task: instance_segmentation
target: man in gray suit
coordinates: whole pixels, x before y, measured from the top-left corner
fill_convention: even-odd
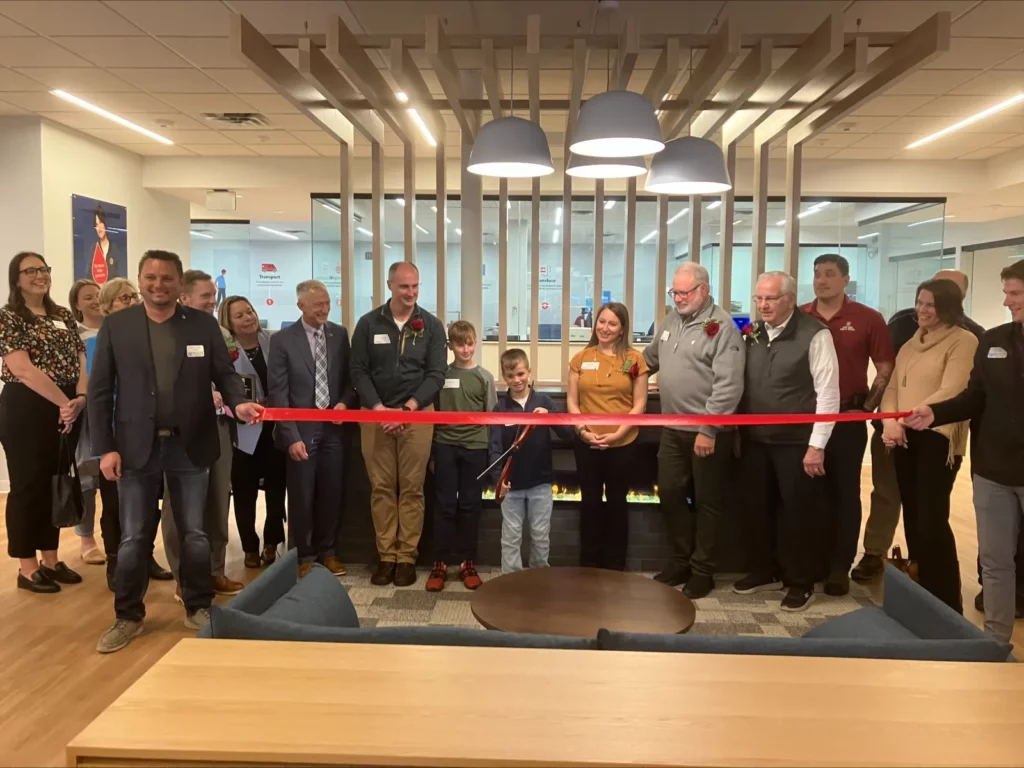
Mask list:
[[[297,286],[298,307],[302,313],[301,320],[272,336],[268,367],[269,405],[280,408],[344,409],[356,406],[356,397],[349,378],[349,336],[344,327],[328,321],[332,301],[324,284],[315,280],[307,280]],[[335,539],[342,499],[343,425],[317,422],[278,422],[274,441],[288,454],[287,481],[290,532],[299,554],[299,577],[303,576],[319,561],[337,576],[347,571],[335,555]]]

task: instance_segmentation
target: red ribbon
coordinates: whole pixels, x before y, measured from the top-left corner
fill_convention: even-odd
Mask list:
[[[338,423],[386,423],[475,425],[596,426],[640,426],[653,427],[797,425],[842,422],[858,422],[879,419],[896,419],[908,416],[911,412],[885,413],[848,412],[837,414],[741,414],[719,415],[645,414],[599,414],[476,412],[454,412],[434,411],[301,409],[297,408],[266,408],[257,421],[325,422]]]

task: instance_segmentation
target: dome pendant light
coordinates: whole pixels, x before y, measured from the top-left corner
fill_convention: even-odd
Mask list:
[[[487,122],[480,128],[470,154],[466,170],[477,175],[502,178],[533,178],[548,175],[555,172],[546,135],[540,124],[512,115]],[[514,105],[514,47],[511,62],[511,98]]]
[[[732,188],[723,153],[718,145],[707,139],[692,137],[682,137],[668,142],[663,151],[653,158],[644,191],[660,194],[696,195],[719,193]]]
[[[659,123],[650,102],[640,94],[623,90],[611,90],[600,94],[590,99],[581,106],[570,149],[574,154],[592,157],[623,158],[641,156],[659,152],[665,148]]]
[[[586,157],[570,153],[569,161],[565,171],[567,175],[580,178],[607,179],[629,178],[641,176],[647,172],[647,167],[643,157],[605,158]]]

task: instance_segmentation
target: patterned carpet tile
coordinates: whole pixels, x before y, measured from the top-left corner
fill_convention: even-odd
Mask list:
[[[843,597],[829,597],[818,591],[813,602],[805,611],[794,613],[780,611],[783,591],[771,591],[739,596],[730,590],[734,578],[722,577],[712,594],[694,602],[697,610],[691,634],[726,636],[746,635],[757,636],[798,637],[827,619],[873,604],[869,591],[854,583],[849,594]],[[455,578],[451,578],[442,592],[426,592],[424,588],[427,571],[421,568],[416,584],[408,587],[380,587],[369,584],[370,569],[357,568],[339,580],[348,590],[362,625],[367,627],[408,626],[452,626],[482,629],[471,613],[472,593]],[[485,581],[501,574],[495,569],[481,569],[480,574]]]

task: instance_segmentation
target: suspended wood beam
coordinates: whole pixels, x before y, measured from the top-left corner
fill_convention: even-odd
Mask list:
[[[539,124],[540,114],[540,15],[528,15],[527,20],[527,30],[526,53],[528,76],[528,92],[530,120]]]
[[[439,141],[435,158],[435,206],[437,210],[436,219],[436,270],[437,284],[436,289],[438,316],[442,323],[447,325],[447,295],[446,256],[447,232],[446,227],[447,219],[446,168],[444,144]]]
[[[752,231],[751,276],[751,287],[755,288],[758,276],[765,271],[767,227],[768,177],[769,147],[765,144],[756,144],[754,150],[754,177]],[[751,318],[756,314],[756,308],[751,304]],[[735,145],[730,141],[730,146]]]
[[[483,61],[482,74],[488,101],[493,119],[497,120],[503,117],[504,113],[502,105],[503,93],[497,66],[493,39],[484,39],[481,43],[481,49]]]
[[[400,40],[394,40],[390,52],[390,72],[395,81],[409,99],[400,109],[413,108],[428,127],[436,142],[442,142],[445,132],[445,123],[437,108],[436,103],[426,83],[407,46]]]
[[[630,177],[627,183],[626,210],[624,300],[631,323],[634,323],[634,289],[637,213],[637,202],[636,198],[637,184],[637,177]],[[633,328],[626,328],[627,339],[632,339]]]
[[[654,325],[657,330],[665,316],[666,293],[668,288],[667,281],[668,223],[669,195],[658,195],[658,225],[657,248],[656,275],[654,283]]]
[[[377,145],[383,142],[383,123],[375,113],[368,109],[350,109],[345,104],[346,100],[358,98],[359,94],[340,73],[319,48],[312,45],[308,38],[299,41],[299,70],[306,79],[311,82],[333,107],[338,110],[371,145]]]
[[[754,106],[748,103],[755,93],[772,73],[772,55],[773,47],[771,39],[762,39],[754,48],[750,49],[743,62],[724,85],[715,94],[715,98],[710,107],[706,101],[701,113],[694,118],[691,128],[691,135],[706,138],[714,135],[735,112],[745,105]]]
[[[503,177],[499,180],[498,241],[498,270],[499,274],[498,327],[499,358],[506,351],[508,344],[508,191],[508,179]]]
[[[689,250],[690,259],[693,263],[700,264],[701,256],[702,200],[701,196],[689,196],[690,223]]]
[[[531,210],[530,269],[531,289],[530,322],[530,359],[534,361],[538,360],[539,340],[539,293],[540,245],[540,179],[535,177],[532,181]],[[540,120],[540,15],[528,15],[527,20],[527,46],[528,94],[530,105],[530,120],[538,124]]]
[[[394,95],[390,87],[375,64],[363,49],[358,40],[339,17],[334,17],[328,25],[327,42],[325,53],[330,60],[360,92],[366,98],[385,124],[393,130],[403,142],[411,141],[415,133],[415,128],[403,109],[392,112],[389,106],[394,103]]]
[[[572,320],[570,313],[571,289],[572,218],[572,185],[573,177],[563,173],[561,237],[562,245],[561,316],[560,321],[561,383],[564,387],[568,385],[568,368],[570,359],[569,350],[569,330]],[[568,153],[565,157],[565,163],[568,164]]]
[[[783,270],[792,276],[794,280],[798,280],[799,257],[802,166],[802,142],[788,141],[787,146],[786,171],[785,219],[784,230],[784,251]]]
[[[602,302],[603,290],[603,253],[605,204],[604,195],[604,179],[596,179],[595,184],[595,209],[594,218],[595,222],[594,237],[594,279],[593,314],[595,319]]]
[[[632,16],[628,16],[618,38],[616,72],[616,87],[623,90],[627,89],[640,51],[640,43],[635,21]]]
[[[568,158],[571,139],[580,109],[585,78],[589,67],[590,52],[582,41],[578,41],[573,50],[573,61],[572,76],[566,126],[564,146],[564,156]]]
[[[381,306],[384,301],[384,281],[383,277],[384,267],[384,197],[383,146],[379,143],[373,143],[371,147],[371,218],[372,240],[372,278],[373,306]]]
[[[404,247],[404,260],[413,264],[416,260],[416,253],[417,235],[415,215],[416,209],[415,184],[415,145],[411,142],[405,142],[403,158],[403,198],[405,202],[403,213]]]
[[[732,116],[723,126],[723,137],[726,143],[740,140],[754,130],[796,93],[811,79],[815,77],[834,59],[843,51],[842,15],[833,12],[806,40],[800,47],[758,90],[754,97],[769,106],[752,109],[743,109]]]
[[[721,209],[722,213],[722,234],[719,253],[719,285],[715,287],[719,303],[727,312],[731,311],[731,295],[735,210],[735,189],[737,150],[736,144],[732,143],[723,148],[728,175],[733,181],[733,187],[723,193]]]
[[[659,109],[679,75],[681,67],[680,48],[678,39],[670,38],[662,49],[658,59],[645,87],[643,95],[652,105],[655,109]],[[585,45],[581,40],[580,45]]]
[[[730,106],[720,95],[696,104],[688,100],[677,98],[666,98],[661,101],[659,109],[663,112],[678,112],[695,106],[698,111],[704,110],[723,109]],[[463,109],[471,112],[491,109],[491,101],[487,98],[462,97],[459,101]],[[514,109],[518,112],[526,112],[529,108],[529,100],[521,97],[514,98],[501,98],[499,105],[504,111]],[[570,102],[569,98],[541,98],[539,102],[543,111],[568,109]],[[347,108],[353,110],[371,110],[376,107],[367,99],[358,97],[343,100],[341,103]],[[451,105],[446,98],[433,98],[425,104],[440,112],[451,112]],[[399,101],[394,96],[382,100],[390,110],[400,112],[407,108],[407,104]],[[739,106],[750,109],[773,106],[758,100],[749,100]],[[791,101],[782,105],[787,108],[801,108],[807,105],[803,102]],[[330,106],[326,100],[321,100],[320,106]]]
[[[675,138],[697,112],[697,105],[703,102],[718,86],[719,82],[739,55],[741,50],[738,29],[727,20],[716,36],[716,41],[704,55],[699,65],[685,83],[679,95],[680,100],[686,100],[689,105],[677,113],[663,112],[663,136],[666,141]]]
[[[471,142],[475,136],[475,121],[470,111],[464,109],[460,101],[462,92],[460,72],[438,15],[429,13],[426,17],[426,53],[450,106],[463,133],[464,140]]]

